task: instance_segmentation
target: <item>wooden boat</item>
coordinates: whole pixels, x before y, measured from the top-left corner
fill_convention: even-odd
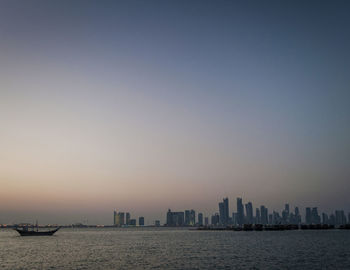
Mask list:
[[[22,236],[51,236],[60,229],[60,227],[56,228],[57,229],[46,231],[30,230],[29,231],[27,227],[25,227],[21,229],[16,228],[13,230],[15,230]]]

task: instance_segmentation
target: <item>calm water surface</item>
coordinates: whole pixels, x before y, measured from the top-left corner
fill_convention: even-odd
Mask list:
[[[0,269],[163,269],[350,269],[350,231],[293,231],[271,232],[193,231],[181,229],[151,228],[119,229],[61,229],[55,236],[29,237],[19,237],[15,231],[0,228]]]

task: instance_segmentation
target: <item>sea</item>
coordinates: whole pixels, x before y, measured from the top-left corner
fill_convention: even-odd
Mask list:
[[[0,269],[65,269],[172,269],[176,270],[189,269],[350,269],[350,231],[341,230],[289,231],[199,231],[182,228],[159,228],[146,227],[142,228],[86,228],[82,229],[62,228],[53,236],[35,236],[21,237],[12,229],[0,229]]]

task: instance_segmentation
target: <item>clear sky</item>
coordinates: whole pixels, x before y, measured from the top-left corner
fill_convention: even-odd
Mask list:
[[[0,223],[31,221],[66,223],[87,221],[91,223],[112,223],[112,211],[130,211],[133,217],[144,215],[148,224],[157,219],[164,220],[167,209],[180,210],[193,208],[208,215],[218,211],[217,203],[224,197],[229,196],[232,213],[235,198],[242,195],[244,201],[252,201],[254,207],[264,204],[271,210],[281,210],[285,202],[301,207],[318,205],[321,211],[350,210],[350,1],[57,1],[13,1],[1,0],[0,8]]]

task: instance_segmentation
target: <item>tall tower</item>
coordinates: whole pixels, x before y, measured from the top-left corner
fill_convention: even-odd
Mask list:
[[[249,224],[253,224],[253,207],[251,202],[247,202],[249,203],[245,204],[246,210],[246,222]]]
[[[244,223],[244,209],[242,201],[242,198],[237,198],[237,221],[238,225],[243,225]]]
[[[116,226],[117,224],[117,212],[118,211],[114,210],[113,215],[113,225]]]
[[[128,211],[126,214],[126,225],[130,225],[130,214]]]
[[[229,222],[229,202],[227,197],[223,199],[224,215],[224,223],[226,226]]]

